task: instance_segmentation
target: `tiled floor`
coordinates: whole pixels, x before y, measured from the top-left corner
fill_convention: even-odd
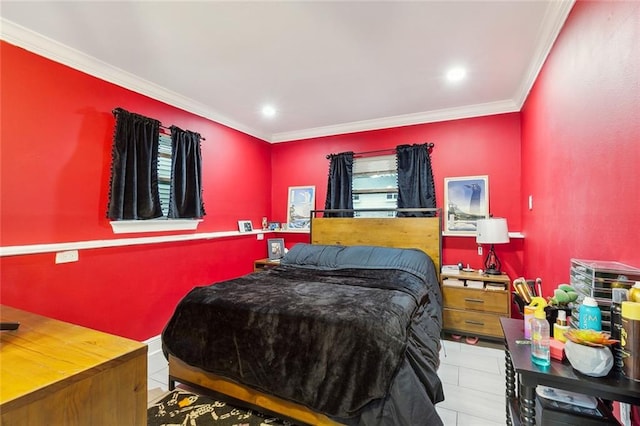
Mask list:
[[[443,348],[440,353],[441,362],[439,374],[444,386],[445,400],[436,407],[441,418],[446,426],[501,426],[505,424],[505,417],[504,352],[499,345],[482,341],[475,345],[468,345],[463,339],[459,341],[443,340]],[[152,357],[149,363],[148,389],[160,388],[165,391],[168,389],[167,378],[167,368],[164,357]]]

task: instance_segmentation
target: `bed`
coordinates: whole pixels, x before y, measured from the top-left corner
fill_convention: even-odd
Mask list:
[[[442,424],[434,405],[445,398],[438,375],[442,302],[438,279],[441,255],[440,218],[341,218],[311,217],[311,244],[297,244],[287,253],[278,267],[208,286],[196,287],[181,300],[162,334],[163,346],[169,362],[170,389],[178,382],[207,388],[231,401],[272,413],[295,422],[317,425],[389,425]]]

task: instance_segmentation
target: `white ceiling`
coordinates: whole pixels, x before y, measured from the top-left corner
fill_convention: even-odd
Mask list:
[[[519,110],[572,6],[574,0],[536,1],[279,1],[194,1],[51,1],[1,1],[2,39],[31,51],[260,138],[272,142],[476,116]],[[456,84],[449,84],[443,76],[451,66],[465,66],[468,78]],[[272,103],[279,113],[270,120],[259,113],[264,103]]]

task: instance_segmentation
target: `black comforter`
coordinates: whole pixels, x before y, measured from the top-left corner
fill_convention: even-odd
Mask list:
[[[405,261],[390,261],[392,252],[361,251],[354,257],[368,260],[353,262],[353,250],[345,252],[351,256],[347,262],[342,250],[335,256],[331,249],[318,258],[317,246],[296,248],[280,267],[212,285],[193,289],[179,304],[163,333],[163,343],[167,351],[187,363],[273,395],[302,404],[345,423],[375,424],[400,424],[397,410],[412,410],[412,404],[428,405],[417,410],[433,420],[426,424],[439,424],[432,404],[443,399],[441,384],[437,377],[441,300],[435,274],[427,273],[434,265],[426,255],[421,260],[429,265],[415,268]],[[416,424],[414,414],[399,414],[408,416],[408,424]],[[379,257],[387,257],[380,266]]]

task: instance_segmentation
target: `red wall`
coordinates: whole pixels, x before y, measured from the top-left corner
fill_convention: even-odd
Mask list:
[[[576,3],[522,110],[522,204],[524,232],[525,274],[543,276],[548,293],[555,284],[569,281],[570,258],[613,260],[640,267],[639,233],[640,229],[640,145],[640,2],[580,2]],[[533,211],[526,208],[526,196],[533,194]]]
[[[256,226],[271,209],[270,187],[271,175],[270,156],[271,146],[263,141],[72,69],[1,41],[2,126],[1,133],[1,246],[9,246],[140,237],[146,234],[114,235],[106,217],[114,119],[111,112],[117,106],[160,120],[165,125],[172,124],[201,133],[207,139],[202,143],[204,200],[207,214],[196,232],[236,230],[238,219],[251,219]],[[243,274],[252,270],[252,259],[266,257],[266,244],[252,235],[225,239],[79,251],[78,263],[54,265],[55,253],[0,258],[2,303],[136,339],[145,339],[159,333],[178,300],[192,287]]]
[[[273,186],[273,207],[272,216],[275,220],[286,221],[287,186],[316,185],[316,208],[324,208],[328,170],[327,154],[348,151],[360,152],[392,148],[400,144],[434,142],[435,146],[431,157],[436,186],[438,207],[443,205],[443,186],[445,177],[480,175],[489,175],[490,212],[497,217],[507,217],[510,231],[521,232],[520,173],[520,113],[513,113],[476,118],[418,125],[318,138],[292,142],[275,144],[272,150]],[[468,263],[475,268],[481,267],[485,256],[477,256],[477,245],[474,237],[445,237],[443,243],[443,262],[448,263]],[[504,265],[504,269],[512,276],[522,275],[522,240],[513,239],[509,244],[496,246],[496,250]]]
[[[521,112],[500,115],[319,138],[273,145],[69,68],[1,42],[1,167],[0,244],[4,246],[119,238],[112,234],[106,216],[111,140],[114,121],[110,111],[117,106],[201,133],[208,140],[203,143],[205,218],[197,232],[234,230],[238,219],[286,221],[287,187],[316,184],[316,207],[324,206],[329,153],[383,149],[406,143],[435,142],[432,158],[439,206],[443,204],[443,178],[456,176],[489,175],[491,214],[507,217],[511,231],[522,231],[526,237],[495,247],[510,276],[542,277],[547,295],[557,283],[567,281],[570,257],[617,260],[640,267],[640,251],[636,250],[640,216],[638,177],[640,128],[640,2],[577,2]],[[249,236],[212,240],[80,251],[80,262],[54,265],[54,253],[0,258],[1,302],[35,312],[141,340],[158,334],[178,301],[190,288],[249,272],[253,258],[265,257],[265,243]],[[473,237],[444,237],[444,261],[480,267],[483,257],[477,255]],[[309,240],[307,235],[281,234],[288,245]],[[527,195],[533,194],[533,211],[527,208]]]

